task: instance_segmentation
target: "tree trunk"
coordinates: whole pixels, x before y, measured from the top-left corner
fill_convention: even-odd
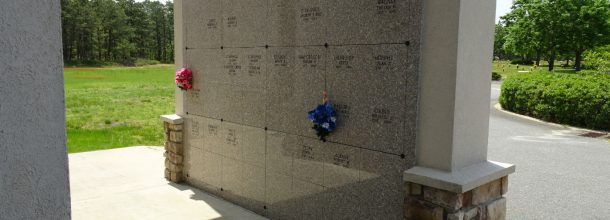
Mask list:
[[[580,71],[581,70],[582,56],[583,51],[579,50],[576,51],[575,64],[575,69],[576,71]]]
[[[548,66],[548,70],[552,72],[554,69],[554,64],[556,57],[555,53],[554,53],[549,57],[548,64],[549,62]]]
[[[102,61],[102,44],[101,33],[104,32],[100,29],[98,29],[97,34],[98,41],[97,42],[98,46],[97,50],[98,48],[98,60]]]
[[[69,61],[68,54],[68,50],[69,40],[67,30],[69,28],[65,27],[68,25],[63,24],[62,33],[62,41],[63,55],[63,59],[67,61]]]
[[[156,38],[156,55],[155,60],[161,61],[161,40],[160,25],[157,17],[157,21],[155,26]]]
[[[69,45],[68,57],[68,61],[72,61],[73,55],[73,50],[76,43],[75,44],[76,32],[76,28],[74,25],[72,28],[72,33],[69,35],[71,35]]]
[[[538,53],[537,51],[536,57],[536,61],[535,65],[538,66],[540,65],[541,56],[539,51]]]
[[[164,63],[166,62],[166,55],[167,57],[166,48],[167,41],[166,34],[166,24],[165,19],[164,17],[162,24],[162,37],[161,50],[162,54],[161,59],[160,61]]]
[[[107,60],[111,60],[112,54],[112,36],[112,29],[109,29],[108,32],[107,49],[106,54],[107,52],[106,58]]]

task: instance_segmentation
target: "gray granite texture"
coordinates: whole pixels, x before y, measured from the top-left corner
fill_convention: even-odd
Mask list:
[[[412,163],[401,156],[332,142],[322,142],[315,138],[308,137],[244,125],[197,116],[190,115],[185,118],[186,139],[184,144],[185,154],[184,170],[187,182],[256,212],[274,219],[296,219],[307,218],[334,219],[346,217],[353,218],[368,216],[368,219],[381,216],[385,219],[399,219],[402,215],[402,171]]]
[[[186,93],[184,105],[186,112],[185,171],[188,175],[187,182],[272,219],[402,219],[402,200],[404,196],[401,173],[415,164],[415,134],[417,105],[420,22],[421,0],[331,0],[254,0],[250,1],[230,0],[183,0],[184,19],[185,51],[185,65],[194,70],[196,88]],[[338,113],[338,129],[324,142],[318,140],[306,113],[322,102],[322,91],[328,91],[330,99]]]
[[[59,0],[40,1],[36,0],[0,1],[0,121],[2,125],[0,131],[0,219],[71,219],[71,214],[66,137],[61,30],[61,8]]]

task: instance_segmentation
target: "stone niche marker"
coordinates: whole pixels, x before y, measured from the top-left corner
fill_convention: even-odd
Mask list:
[[[330,1],[288,0],[175,0],[176,68],[188,67],[194,72],[194,89],[185,92],[176,89],[176,114],[182,121],[182,177],[187,183],[273,219],[395,219],[452,218],[458,212],[462,219],[476,205],[499,204],[500,197],[479,196],[476,203],[444,204],[445,197],[464,198],[463,193],[471,191],[473,201],[475,192],[471,190],[489,183],[488,192],[498,185],[492,181],[504,177],[484,168],[495,164],[486,160],[487,131],[477,135],[487,122],[488,104],[475,99],[489,94],[491,49],[493,33],[493,11],[488,22],[470,21],[460,15],[465,11],[486,17],[488,13],[465,8],[469,3],[451,0],[431,0],[432,5],[457,7],[459,11],[447,20],[435,20],[435,16],[447,15],[446,8],[425,7],[421,0],[334,0]],[[338,113],[338,129],[324,142],[317,140],[306,113],[322,102],[322,91],[327,91]],[[438,143],[427,143],[429,132],[432,128],[439,129]],[[445,33],[435,32],[431,34],[425,25],[441,26],[454,31]],[[465,176],[478,170],[487,172],[481,179],[471,180],[475,175]],[[458,128],[469,126],[457,123],[474,123],[474,131],[463,131]],[[477,0],[478,8],[492,7],[493,3]],[[437,59],[431,55],[439,55],[438,70],[427,68]],[[437,109],[439,101],[449,101],[449,108]],[[485,167],[472,170],[461,169],[473,165]],[[497,205],[486,210],[502,210],[503,206]],[[461,109],[471,104],[474,112]],[[431,42],[421,33],[433,35]],[[510,172],[500,168],[505,177]],[[469,44],[476,40],[483,45]],[[438,79],[438,84],[427,84]],[[437,121],[437,116],[448,121]],[[426,22],[429,13],[434,15]]]

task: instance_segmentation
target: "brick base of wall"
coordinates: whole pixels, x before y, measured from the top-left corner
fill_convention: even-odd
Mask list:
[[[183,138],[183,124],[173,124],[168,122],[164,122],[165,140],[165,151],[164,155],[165,159],[165,178],[169,181],[179,183],[183,181],[183,144],[182,146]]]
[[[506,199],[502,196],[507,192],[508,182],[508,176],[495,180],[464,193],[456,193],[438,189],[413,183],[405,183],[406,196],[404,210],[406,220],[504,220],[506,213]]]

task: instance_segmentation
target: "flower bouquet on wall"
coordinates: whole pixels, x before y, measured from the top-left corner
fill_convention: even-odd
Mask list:
[[[327,93],[325,90],[324,94],[323,103],[308,113],[308,118],[312,121],[313,125],[312,129],[316,131],[317,136],[323,141],[326,141],[326,137],[332,132],[336,129],[336,113],[332,105],[328,99]]]
[[[185,91],[193,88],[193,75],[191,70],[187,68],[182,68],[175,73],[175,80],[176,84],[180,89],[185,90]]]

